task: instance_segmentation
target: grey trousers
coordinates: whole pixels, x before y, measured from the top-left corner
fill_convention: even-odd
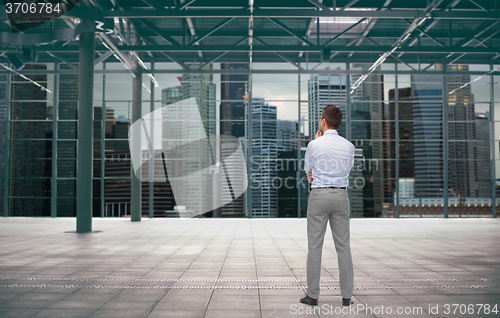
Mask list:
[[[354,285],[354,280],[353,267],[350,246],[350,210],[349,197],[346,189],[313,188],[310,193],[308,198],[307,221],[308,246],[307,267],[307,295],[315,299],[319,298],[320,290],[319,286],[320,282],[322,250],[328,220],[329,222],[338,258],[338,264],[340,276],[339,278],[342,298],[351,298]]]

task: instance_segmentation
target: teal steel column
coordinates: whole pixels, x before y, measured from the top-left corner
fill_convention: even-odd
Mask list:
[[[297,200],[298,215],[299,220],[301,217],[301,211],[302,203],[301,205],[302,200],[301,195],[301,183],[298,182],[304,176],[304,172],[300,170],[301,164],[300,166],[301,160],[301,146],[302,142],[301,137],[301,76],[299,72],[298,77],[298,128],[297,134],[298,132],[297,159],[297,169],[296,178],[297,192],[298,202]],[[300,66],[300,62],[298,65]]]
[[[52,148],[52,167],[51,190],[51,217],[57,217],[57,155],[58,143],[57,145],[58,137],[58,120],[59,98],[59,77],[60,75],[56,73],[53,79],[53,116],[52,121],[53,125]],[[54,70],[57,72],[59,68],[59,62],[55,61],[54,64]]]
[[[490,77],[490,147],[491,151],[490,152],[491,163],[492,193],[492,217],[496,219],[496,169],[495,152],[496,154],[495,147],[496,142],[495,139],[495,116],[494,93],[494,77],[492,74]],[[493,64],[490,64],[490,71],[493,70]]]
[[[443,209],[444,217],[448,218],[448,171],[449,167],[448,160],[449,155],[448,152],[448,105],[447,80],[447,75],[442,75],[442,102],[443,108],[442,112],[443,116],[443,130],[442,128],[443,134],[443,188],[444,192],[443,203]],[[447,64],[443,63],[442,66],[443,72],[446,72]]]
[[[106,101],[105,94],[106,90],[105,88],[106,80],[106,76],[104,73],[102,76],[102,98],[101,119],[102,117],[101,124],[101,137],[100,135],[101,141],[100,147],[101,153],[101,165],[100,169],[101,173],[100,182],[100,196],[101,200],[100,205],[100,216],[104,218],[105,206],[105,179],[104,181],[105,173],[105,166],[106,162],[105,151],[105,145],[106,113]],[[103,70],[106,70],[106,64],[107,63],[103,62]]]
[[[93,164],[93,106],[94,72],[95,44],[94,42],[95,32],[88,32],[80,34],[79,45],[79,94],[77,132],[78,132],[77,151],[77,233],[91,232],[92,228],[92,186]]]
[[[132,80],[132,123],[138,120],[141,120],[142,114],[142,72],[139,71],[133,75],[135,75]],[[136,177],[131,164],[131,221],[141,221],[141,208],[142,204],[141,199],[141,180]],[[140,138],[139,140],[135,140],[134,145],[140,145]],[[140,149],[142,147],[134,146],[135,149]],[[141,173],[141,169],[139,169],[138,173]],[[131,137],[134,138],[135,134]]]
[[[395,79],[395,149],[395,175],[396,179],[395,186],[396,187],[395,192],[396,217],[399,218],[400,216],[399,191],[399,177],[400,173],[399,150],[400,152],[399,145],[399,98],[398,77],[397,73],[398,67],[398,63],[394,63],[396,72]]]
[[[247,165],[248,169],[247,172],[248,177],[247,200],[247,217],[252,219],[253,209],[252,207],[253,203],[253,198],[252,175],[253,168],[252,151],[252,139],[253,111],[252,113],[253,107],[252,82],[252,61],[250,57],[249,64],[248,91],[247,103],[248,107],[247,111],[248,115],[247,122],[248,127],[247,134],[247,154],[248,152],[247,161]]]
[[[9,209],[9,174],[10,156],[9,152],[10,148],[10,95],[11,75],[6,73],[6,98],[5,121],[5,143],[6,149],[5,147],[4,170],[4,190],[3,197],[4,195],[3,208],[3,216],[8,218],[9,214],[8,207]]]
[[[345,84],[346,90],[346,139],[350,141],[351,141],[351,105],[350,100],[351,96],[350,93],[351,81],[351,76],[350,74],[346,74],[346,86]],[[348,197],[351,198],[352,189],[351,188],[350,184],[348,184]],[[352,212],[352,201],[350,198],[349,202],[350,208],[350,216]],[[346,64],[346,70],[349,71],[350,69],[350,64],[348,61]],[[309,137],[313,138],[312,136]]]
[[[150,142],[153,149],[153,157],[149,163],[149,170],[148,174],[149,178],[149,218],[154,218],[154,147],[154,133],[150,135]],[[154,106],[155,92],[155,86],[153,81],[151,78],[150,85],[150,113],[154,112],[155,108]],[[151,115],[150,126],[150,131],[154,131],[154,123],[155,119]],[[151,67],[150,65],[151,70],[154,70],[155,65],[154,61],[151,61]]]

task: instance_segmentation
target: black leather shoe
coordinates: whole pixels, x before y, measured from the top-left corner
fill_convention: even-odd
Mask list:
[[[318,299],[314,299],[310,297],[307,295],[303,296],[305,297],[300,298],[300,302],[304,304],[315,306],[318,305]]]
[[[353,304],[353,301],[350,299],[342,298],[342,305],[345,306],[349,306]]]

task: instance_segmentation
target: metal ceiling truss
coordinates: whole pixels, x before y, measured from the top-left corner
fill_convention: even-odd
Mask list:
[[[291,0],[286,2],[269,0],[252,0],[252,5],[240,0],[211,2],[203,0],[142,0],[133,2],[126,0],[110,0],[92,1],[83,1],[66,15],[53,21],[51,30],[36,32],[9,34],[0,25],[0,53],[7,53],[0,57],[0,62],[13,55],[22,56],[22,43],[30,43],[40,54],[38,62],[50,62],[56,60],[69,64],[78,62],[77,28],[81,28],[76,19],[102,21],[115,18],[115,35],[97,34],[96,39],[96,65],[114,55],[108,62],[121,61],[134,72],[143,67],[134,64],[134,60],[146,63],[152,60],[156,62],[175,62],[185,69],[193,70],[185,64],[197,61],[199,69],[213,62],[238,62],[246,61],[245,55],[255,62],[290,63],[300,71],[304,70],[300,63],[343,62],[375,64],[393,54],[393,60],[406,65],[414,71],[413,63],[426,63],[424,71],[439,63],[488,64],[498,62],[500,50],[500,14],[497,1],[461,0],[414,0],[412,4],[389,0],[381,1],[378,8],[373,6],[374,1],[362,0]],[[332,18],[356,20],[342,29],[320,34],[318,21],[325,18]],[[63,31],[70,35],[70,39],[49,35]],[[141,40],[131,44],[132,27]],[[315,41],[310,38],[316,22],[318,27]],[[364,22],[367,26],[360,31],[355,28]],[[62,27],[58,20],[62,20],[66,29]],[[139,57],[139,52],[148,52],[143,56]]]
[[[351,70],[339,69],[333,70],[317,69],[316,67],[309,69],[275,69],[271,68],[267,69],[256,69],[252,70],[252,74],[342,74],[361,75],[366,74],[366,70]],[[414,70],[376,70],[371,75],[437,75],[462,75],[481,76],[485,74],[485,71],[467,70],[439,70],[439,72],[434,71]],[[165,69],[157,69],[155,66],[155,69],[147,69],[142,72],[145,74],[184,74],[187,70],[191,74],[248,74],[249,70],[237,69],[199,69],[195,70],[191,69],[186,70],[169,68]],[[78,70],[69,69],[61,70],[23,70],[16,71],[17,74],[29,75],[46,74],[78,74]],[[96,69],[95,74],[130,74],[130,71],[126,70]],[[500,70],[496,69],[487,75],[500,76]],[[0,69],[0,74],[10,74],[10,72],[5,70]]]

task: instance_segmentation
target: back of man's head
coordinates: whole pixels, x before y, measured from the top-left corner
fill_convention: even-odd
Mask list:
[[[333,129],[337,130],[339,127],[342,121],[342,112],[337,106],[333,105],[327,105],[324,109],[321,118],[325,118],[327,126],[329,129]]]

